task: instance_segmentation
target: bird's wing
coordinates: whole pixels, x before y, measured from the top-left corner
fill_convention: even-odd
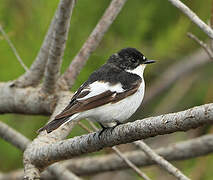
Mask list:
[[[76,92],[71,100],[70,104],[59,114],[55,117],[55,119],[59,119],[71,116],[76,113],[91,109],[110,103],[115,103],[135,93],[138,89],[141,83],[141,78],[133,83],[132,84],[128,89],[123,89],[121,84],[120,83],[114,84],[107,83],[102,81],[96,81],[89,85],[83,87]]]

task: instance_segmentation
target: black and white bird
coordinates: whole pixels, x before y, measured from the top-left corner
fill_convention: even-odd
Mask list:
[[[61,113],[56,116],[54,120],[50,122],[39,130],[39,132],[45,130],[49,133],[56,129],[60,126],[70,121],[77,121],[81,119],[86,118],[92,121],[98,122],[104,130],[109,123],[113,123],[120,124],[124,123],[133,115],[140,105],[142,101],[144,96],[145,86],[143,75],[144,70],[147,64],[154,63],[154,60],[149,60],[141,53],[137,49],[133,48],[125,48],[114,54],[110,57],[106,63],[97,70],[90,75],[87,81],[83,83],[73,96],[69,104]]]

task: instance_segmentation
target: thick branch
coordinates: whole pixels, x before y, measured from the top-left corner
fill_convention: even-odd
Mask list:
[[[44,96],[41,92],[39,88],[37,88],[29,87],[24,89],[13,87],[10,86],[10,83],[0,83],[0,114],[5,113],[13,113],[30,114],[49,115],[52,113],[55,106],[56,100],[54,96]]]
[[[79,155],[91,152],[97,151],[105,147],[110,147],[115,145],[127,143],[146,138],[170,133],[178,131],[184,131],[201,126],[207,124],[213,123],[213,104],[208,104],[196,107],[183,111],[144,119],[118,126],[113,130],[104,131],[101,137],[99,138],[97,133],[90,133],[90,134],[54,143],[49,145],[39,146],[34,147],[33,151],[28,151],[28,157],[31,162],[38,168],[42,169],[51,164],[58,161],[72,158]]]
[[[61,87],[64,86],[68,86],[68,88],[71,88],[75,81],[80,71],[83,67],[88,59],[91,53],[96,49],[103,37],[106,32],[121,10],[124,5],[126,1],[127,0],[112,0],[109,6],[106,10],[104,14],[90,35],[79,52],[72,61],[72,62],[69,67],[64,74],[60,79],[59,84]]]
[[[51,43],[50,50],[48,58],[47,65],[45,70],[45,74],[43,86],[43,91],[47,93],[53,93],[55,88],[55,83],[59,76],[60,68],[62,60],[64,53],[66,42],[68,38],[68,34],[69,30],[70,22],[71,17],[75,2],[75,0],[61,0],[59,4],[58,10],[56,16],[56,22],[55,27],[52,38],[53,38]]]
[[[151,87],[147,90],[146,95],[144,98],[143,104],[150,102],[150,100],[154,98],[161,93],[170,87],[175,81],[199,68],[204,65],[210,62],[211,62],[211,60],[206,53],[202,48],[191,55],[184,57],[184,59],[179,61],[170,67],[159,77],[158,77],[157,81],[154,82]]]
[[[183,3],[179,0],[167,0],[169,1],[176,7],[182,11],[186,16],[188,16],[191,21],[195,24],[205,33],[212,39],[213,39],[213,30],[206,24],[192,11]]]

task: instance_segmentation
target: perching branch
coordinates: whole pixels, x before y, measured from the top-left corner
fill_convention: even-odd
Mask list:
[[[169,161],[175,161],[188,159],[206,155],[213,152],[213,135],[205,135],[200,137],[185,141],[169,145],[166,147],[159,148],[155,150],[155,152]],[[63,165],[68,168],[74,173],[78,175],[91,175],[104,172],[128,169],[129,167],[122,159],[115,154],[111,154],[107,155],[92,156],[94,157],[75,158],[64,162]],[[123,153],[123,155],[136,165],[139,166],[148,166],[156,164],[141,151],[135,151]],[[10,179],[15,176],[17,178],[22,179],[23,175],[23,169],[18,171],[12,172],[8,174],[3,175],[3,177]],[[48,175],[45,170],[43,174],[51,179]]]
[[[159,116],[147,118],[130,123],[125,124],[117,127],[113,130],[108,130],[103,132],[101,137],[99,138],[97,133],[91,133],[87,135],[71,138],[73,139],[64,140],[51,144],[42,145],[42,144],[35,146],[31,152],[30,149],[27,153],[30,162],[37,168],[42,169],[55,162],[63,160],[72,158],[79,155],[91,152],[97,151],[105,147],[110,147],[115,145],[127,143],[146,138],[170,133],[178,131],[184,131],[204,125],[213,123],[213,104],[207,104],[199,106],[180,112],[167,114]],[[50,133],[50,135],[55,133]]]
[[[0,30],[3,36],[8,43],[9,45],[16,57],[19,62],[26,72],[27,70],[28,72],[28,69],[19,55],[15,47],[9,38],[4,30],[0,24]]]
[[[55,89],[55,85],[59,75],[61,64],[64,53],[66,42],[68,38],[69,27],[70,25],[70,21],[73,9],[75,4],[75,0],[61,0],[59,4],[58,10],[56,16],[56,21],[55,28],[53,33],[51,45],[50,47],[48,59],[45,71],[44,81],[43,83],[42,90],[46,93],[53,93]]]
[[[158,164],[164,169],[177,178],[177,179],[182,180],[189,180],[189,178],[188,178],[179,170],[163,158],[152,150],[152,149],[141,140],[139,141],[134,142],[134,144],[136,144],[147,156],[157,164]]]
[[[167,0],[169,1],[176,7],[182,11],[186,16],[188,16],[191,21],[195,24],[205,33],[212,39],[213,39],[213,30],[198,17],[194,12],[183,3],[179,0]]]
[[[104,35],[119,13],[124,5],[126,1],[127,0],[112,0],[109,6],[90,35],[87,40],[82,47],[79,52],[72,61],[68,68],[64,74],[59,80],[59,86],[62,87],[67,87],[67,89],[71,88],[75,81],[78,75],[88,59],[90,55],[97,47],[102,39]]]

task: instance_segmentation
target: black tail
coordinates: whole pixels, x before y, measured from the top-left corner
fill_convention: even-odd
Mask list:
[[[70,118],[68,117],[63,117],[65,118],[55,119],[47,124],[43,127],[38,130],[37,132],[39,133],[44,130],[48,131],[46,132],[49,133],[56,129],[63,124]]]

